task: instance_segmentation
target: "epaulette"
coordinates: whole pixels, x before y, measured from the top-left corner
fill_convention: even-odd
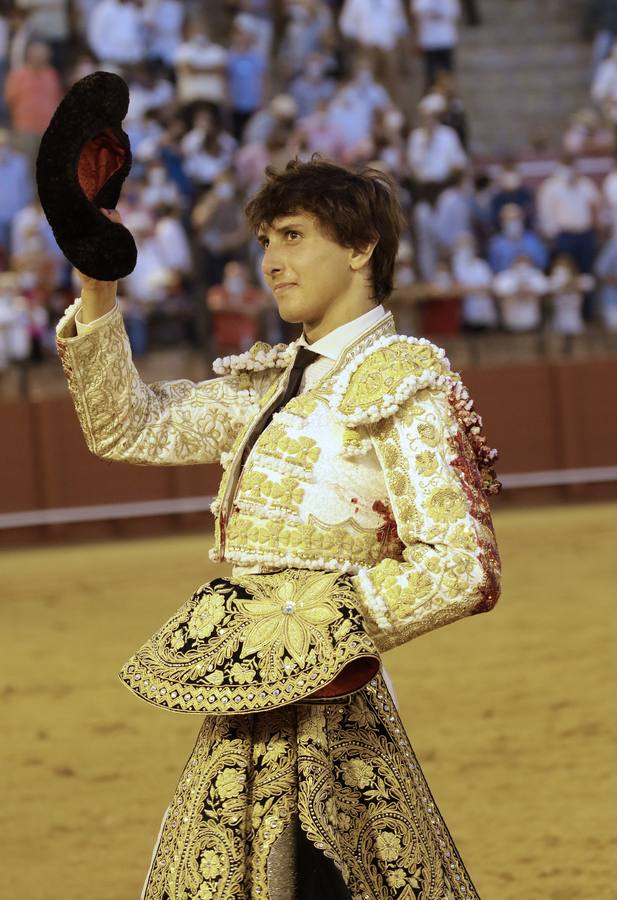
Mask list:
[[[224,375],[240,371],[251,371],[258,372],[273,368],[285,368],[291,360],[295,347],[295,341],[289,344],[281,343],[273,345],[263,342],[256,342],[245,353],[217,358],[212,365],[214,372],[220,375]]]
[[[433,387],[448,391],[459,378],[458,373],[453,372],[444,350],[424,338],[418,338],[402,335],[391,335],[379,339],[350,362],[339,375],[333,387],[333,404],[337,418],[349,427],[377,422],[396,413],[407,399],[422,388]]]

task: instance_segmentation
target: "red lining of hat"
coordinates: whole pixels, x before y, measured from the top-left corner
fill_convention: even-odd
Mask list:
[[[79,184],[89,200],[93,201],[97,194],[110,178],[116,172],[122,167],[126,154],[125,149],[111,127],[107,128],[85,144],[81,152],[78,163],[77,172]]]

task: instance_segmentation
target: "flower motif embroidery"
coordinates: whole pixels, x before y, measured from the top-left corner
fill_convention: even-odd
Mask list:
[[[341,763],[341,769],[343,773],[343,778],[346,784],[351,787],[365,788],[370,784],[373,778],[373,771],[372,767],[361,759],[354,759]]]
[[[226,602],[224,597],[218,594],[214,593],[204,597],[195,608],[188,623],[188,633],[191,638],[196,639],[203,639],[209,637],[213,632],[215,627],[221,622],[225,615],[226,609]]]
[[[399,838],[393,832],[385,831],[376,837],[376,848],[378,853],[381,858],[387,861],[392,861],[398,858],[401,852],[401,843]]]
[[[201,857],[199,865],[200,873],[206,878],[210,879],[219,875],[221,868],[221,860],[218,854],[212,850],[205,850]]]
[[[298,665],[303,666],[311,643],[319,640],[321,630],[342,616],[332,600],[326,599],[338,577],[338,573],[320,573],[302,584],[295,580],[288,580],[278,586],[274,592],[254,588],[253,600],[238,602],[238,606],[246,617],[254,622],[246,631],[241,659],[260,651],[266,652],[278,646],[292,658]]]
[[[237,769],[231,768],[224,768],[216,778],[216,788],[221,799],[224,800],[238,796],[242,792],[243,786]]]
[[[429,515],[436,521],[448,523],[452,523],[463,517],[466,511],[464,497],[461,493],[449,487],[443,487],[434,491],[428,499],[427,506]]]

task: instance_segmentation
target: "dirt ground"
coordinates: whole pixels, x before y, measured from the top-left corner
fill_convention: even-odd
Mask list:
[[[495,610],[432,632],[384,657],[396,685],[403,718],[435,796],[483,900],[602,900],[617,897],[614,872],[617,844],[615,825],[615,597],[617,506],[608,504],[500,512],[495,521],[504,563],[503,595]],[[207,558],[209,536],[184,537],[18,551],[0,555],[3,687],[1,840],[4,860],[0,899],[9,900],[137,900],[162,815],[199,727],[199,717],[159,711],[135,698],[115,677],[122,663],[197,587],[217,572]]]

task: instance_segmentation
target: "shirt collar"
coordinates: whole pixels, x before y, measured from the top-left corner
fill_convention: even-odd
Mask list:
[[[373,309],[338,327],[311,344],[308,343],[303,332],[297,342],[297,346],[305,346],[314,352],[333,361],[337,360],[344,349],[356,338],[372,325],[388,314],[383,306],[379,305]]]

